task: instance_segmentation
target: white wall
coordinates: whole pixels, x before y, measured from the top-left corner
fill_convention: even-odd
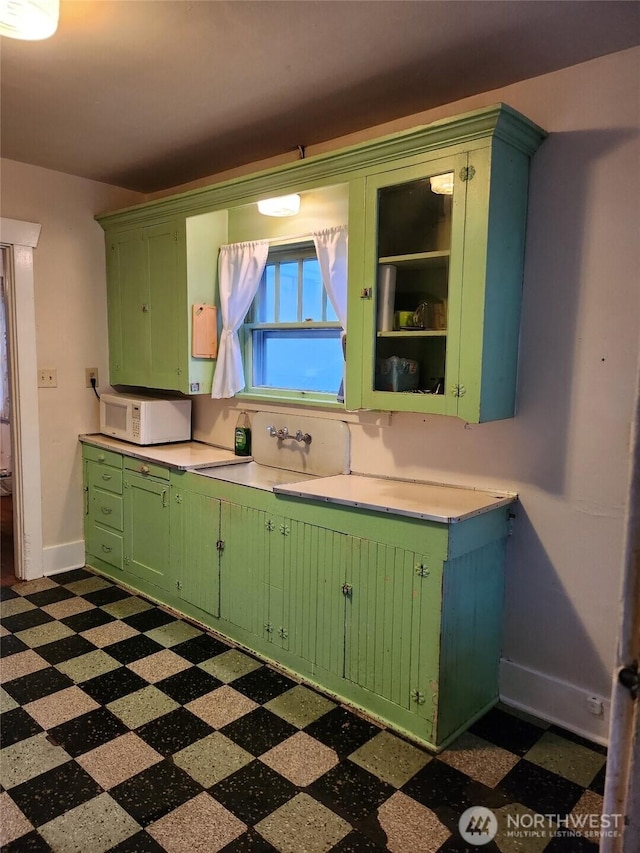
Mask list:
[[[638,358],[640,306],[638,280],[638,81],[640,50],[636,48],[307,149],[306,156],[500,101],[517,108],[551,133],[535,156],[532,166],[517,418],[478,426],[432,415],[352,416],[352,469],[380,474],[515,489],[521,497],[508,555],[508,581],[502,688],[506,698],[599,739],[606,735],[606,722],[585,712],[585,696],[608,697],[615,640],[623,522],[629,466],[629,432]],[[84,386],[84,366],[98,366],[103,385],[107,376],[104,255],[101,229],[93,220],[94,213],[135,203],[141,197],[107,186],[7,161],[3,163],[2,216],[44,224],[35,258],[38,364],[58,368],[58,389],[40,390],[45,543],[54,550],[82,539],[81,478],[77,434],[97,428],[97,401]],[[237,407],[198,398],[196,405],[197,436],[231,447]]]
[[[57,388],[38,389],[41,452],[43,539],[45,572],[82,564],[84,548],[81,455],[77,438],[80,433],[96,431],[98,427],[98,402],[91,389],[85,387],[84,367],[98,367],[101,385],[108,381],[108,364],[104,232],[93,216],[103,210],[132,205],[145,199],[140,194],[56,172],[2,159],[2,217],[39,223],[42,227],[39,243],[34,252],[36,339],[38,367],[57,369]]]
[[[630,464],[629,435],[637,368],[640,324],[639,249],[639,92],[640,50],[634,49],[520,83],[338,141],[342,145],[504,100],[551,133],[532,161],[517,418],[476,426],[443,417],[396,414],[389,419],[357,416],[351,427],[353,471],[515,490],[521,497],[509,546],[506,616],[501,687],[504,699],[602,740],[606,737],[611,671],[615,646],[624,513]],[[212,400],[197,400],[198,436],[230,447],[237,409]],[[597,718],[586,711],[586,697],[593,695],[605,701],[605,716]]]

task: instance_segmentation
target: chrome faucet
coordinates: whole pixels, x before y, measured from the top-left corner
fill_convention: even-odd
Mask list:
[[[271,425],[267,427],[267,431],[271,437],[275,437],[279,440],[284,440],[289,438],[295,441],[309,445],[312,440],[312,436],[308,433],[304,433],[300,430],[296,431],[295,435],[290,435],[287,427],[278,428],[277,430],[275,426]]]

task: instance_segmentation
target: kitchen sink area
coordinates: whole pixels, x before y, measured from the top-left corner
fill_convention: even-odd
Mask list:
[[[347,424],[338,420],[314,418],[294,415],[276,415],[257,412],[252,419],[252,456],[244,460],[237,456],[233,464],[198,467],[193,473],[230,483],[271,491],[276,487],[335,475],[349,473],[350,436]]]
[[[247,486],[273,492],[274,487],[311,480],[319,476],[261,464],[252,459],[244,464],[234,464],[226,466],[212,466],[208,468],[197,469],[194,473],[226,482]]]

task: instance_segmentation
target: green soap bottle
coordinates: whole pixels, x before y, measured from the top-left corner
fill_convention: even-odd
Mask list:
[[[251,456],[251,430],[249,418],[246,412],[241,412],[238,418],[235,429],[234,438],[234,454],[240,456]]]

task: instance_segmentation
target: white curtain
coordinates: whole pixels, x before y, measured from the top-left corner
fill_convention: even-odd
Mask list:
[[[320,267],[323,283],[330,301],[343,329],[342,338],[344,346],[347,318],[347,273],[348,235],[346,226],[338,226],[319,231],[312,234]],[[344,400],[344,378],[337,395],[339,401]]]
[[[222,322],[222,330],[212,389],[212,398],[225,398],[233,396],[245,387],[245,382],[238,331],[244,320],[254,298],[266,263],[269,246],[268,240],[225,245],[221,247],[219,258],[219,282]]]

